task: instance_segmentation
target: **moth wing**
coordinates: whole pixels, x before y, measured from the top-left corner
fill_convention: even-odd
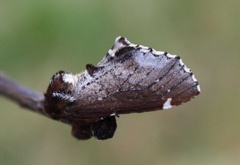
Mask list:
[[[71,108],[71,112],[77,117],[99,117],[108,116],[112,114],[117,114],[136,113],[170,108],[188,101],[195,96],[199,94],[200,90],[199,84],[190,69],[185,66],[179,56],[171,55],[169,53],[157,51],[147,47],[133,44],[121,37],[116,39],[114,46],[108,52],[106,56],[97,66],[103,68],[98,70],[93,74],[90,82],[86,85],[81,86],[83,89],[78,97],[81,98]]]

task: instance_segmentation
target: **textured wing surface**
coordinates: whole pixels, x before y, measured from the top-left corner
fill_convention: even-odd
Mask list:
[[[189,68],[187,68],[180,58],[179,56],[168,54],[170,53],[157,51],[151,48],[133,44],[129,42],[126,38],[118,37],[115,42],[115,43],[101,62],[95,67],[87,67],[87,70],[78,76],[78,86],[74,98],[79,98],[66,113],[70,113],[69,110],[76,117],[82,118],[107,116],[111,114],[123,114],[136,112],[136,113],[170,108],[188,101],[192,98],[200,93],[200,87],[195,77]]]

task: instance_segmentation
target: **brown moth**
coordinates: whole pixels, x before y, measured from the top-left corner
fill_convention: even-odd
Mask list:
[[[52,78],[45,94],[45,110],[51,118],[70,124],[72,127],[72,135],[78,139],[88,139],[92,137],[102,140],[112,138],[117,126],[115,116],[122,114],[145,112],[171,108],[172,106],[176,106],[188,101],[200,93],[200,87],[194,75],[191,71],[182,61],[179,56],[168,54],[170,53],[155,50],[151,48],[131,43],[125,37],[117,37],[113,46],[107,53],[101,62],[96,65],[86,64],[86,70],[81,73],[75,75],[65,71],[58,71]]]

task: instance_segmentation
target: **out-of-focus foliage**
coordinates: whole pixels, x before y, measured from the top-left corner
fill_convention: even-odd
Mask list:
[[[202,93],[195,99],[190,102],[167,111],[162,111],[140,114],[122,115],[118,120],[118,128],[113,139],[106,141],[98,141],[94,139],[87,141],[78,141],[70,135],[70,127],[64,124],[50,120],[21,108],[4,98],[0,96],[0,164],[8,165],[12,164],[25,165],[56,164],[60,165],[69,164],[112,164],[116,165],[125,164],[172,164],[180,165],[193,164],[212,165],[239,164],[240,142],[240,108],[239,104],[240,64],[240,23],[239,19],[240,13],[240,1],[235,0],[227,1],[222,0],[182,1],[173,0],[123,1],[111,1],[39,0],[33,1],[1,0],[0,5],[0,70],[12,76],[15,80],[39,91],[45,90],[52,75],[59,70],[67,70],[76,73],[84,69],[87,63],[97,64],[112,45],[116,37],[120,35],[127,37],[132,42],[153,47],[158,50],[167,51],[171,53],[180,55],[187,66],[191,68],[200,82]]]

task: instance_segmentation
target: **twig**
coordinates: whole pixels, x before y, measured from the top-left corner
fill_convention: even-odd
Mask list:
[[[9,99],[15,102],[21,106],[35,112],[37,112],[45,116],[49,116],[45,113],[44,108],[44,97],[43,93],[40,93],[24,86],[20,84],[19,84],[12,80],[4,74],[0,72],[0,95],[4,96]]]

